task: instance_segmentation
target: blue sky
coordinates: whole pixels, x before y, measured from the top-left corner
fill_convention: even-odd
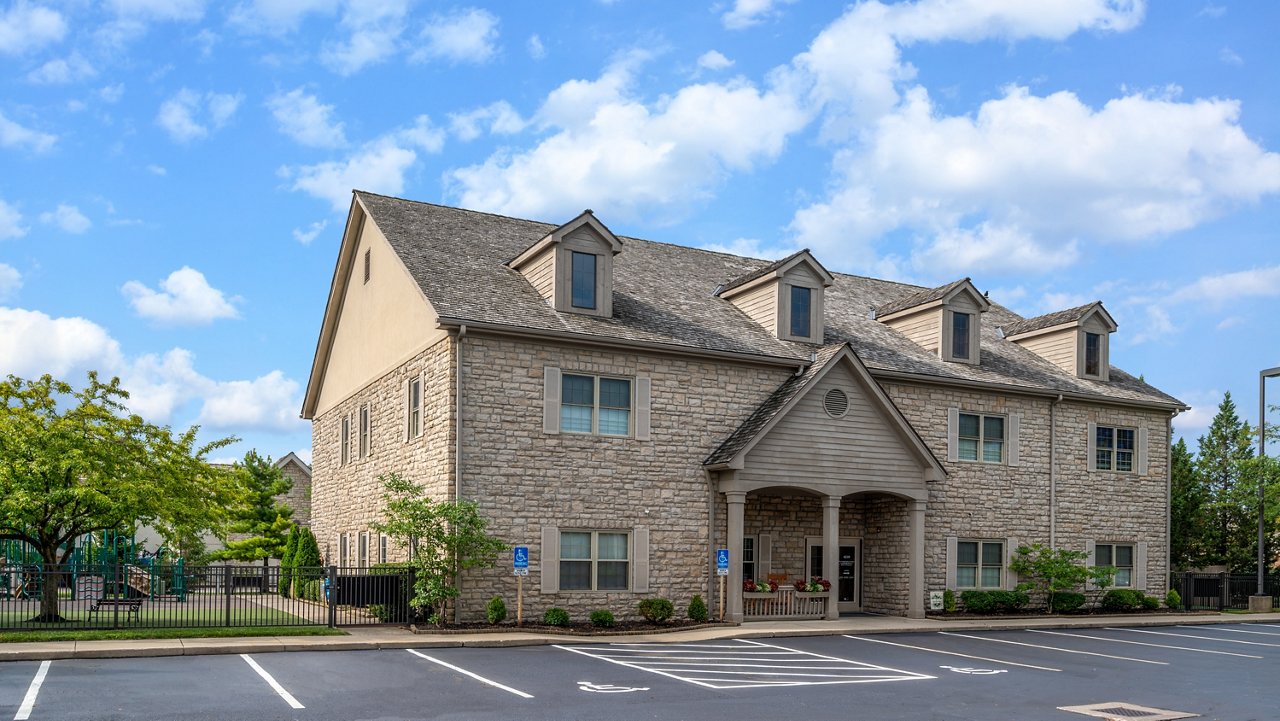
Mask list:
[[[290,450],[310,458],[310,427],[298,415],[352,187],[559,223],[588,207],[619,233],[770,258],[807,246],[831,269],[935,286],[968,275],[997,302],[1030,316],[1101,298],[1118,321],[1111,360],[1196,407],[1174,423],[1191,440],[1202,433],[1224,391],[1232,391],[1246,416],[1256,421],[1256,371],[1280,364],[1280,95],[1280,4],[1271,2],[1097,0],[868,2],[845,5],[809,0],[505,3],[321,0],[111,0],[104,2],[0,1],[0,372],[31,376],[48,372],[80,383],[90,367],[123,377],[136,410],[154,421],[244,439],[218,458],[237,457],[253,446],[277,458]]]

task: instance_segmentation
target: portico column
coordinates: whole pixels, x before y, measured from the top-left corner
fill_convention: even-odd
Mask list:
[[[925,614],[924,609],[924,560],[925,536],[924,532],[926,501],[913,500],[909,502],[909,531],[910,541],[908,618],[923,618]]]
[[[838,496],[826,496],[823,500],[823,577],[832,584],[827,603],[826,618],[832,620],[839,619],[838,598],[839,527],[839,515],[842,499]]]
[[[742,562],[740,555],[743,549],[745,492],[726,491],[727,512],[728,546],[730,557],[729,573],[726,592],[727,602],[727,620],[739,624],[743,619],[743,593]]]

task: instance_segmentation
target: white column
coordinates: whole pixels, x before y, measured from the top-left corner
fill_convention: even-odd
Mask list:
[[[726,594],[727,598],[726,616],[729,621],[739,623],[743,620],[743,594],[742,561],[741,554],[743,549],[745,492],[727,491],[725,495],[727,504],[727,541],[730,554],[730,563]]]
[[[924,557],[925,537],[924,533],[926,501],[913,500],[909,502],[909,529],[910,541],[908,618],[923,618],[925,614],[924,605]]]
[[[826,496],[823,500],[823,577],[833,584],[828,597],[826,618],[830,620],[838,619],[839,615],[838,600],[839,524],[839,516],[842,498],[838,496]]]

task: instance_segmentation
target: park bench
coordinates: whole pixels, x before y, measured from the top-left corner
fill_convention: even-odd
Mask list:
[[[136,621],[140,621],[140,610],[143,602],[143,598],[98,598],[89,609],[89,621],[93,622],[94,614],[100,611],[122,609],[126,611],[126,621],[130,616]]]

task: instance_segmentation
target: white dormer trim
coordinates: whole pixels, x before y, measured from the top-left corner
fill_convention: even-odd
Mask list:
[[[508,266],[523,274],[540,294],[558,311],[603,317],[612,317],[612,279],[613,257],[622,251],[622,243],[590,210],[586,210],[572,220],[556,228],[510,261]],[[572,298],[573,278],[573,259],[575,253],[592,255],[595,259],[594,307],[575,306]]]

